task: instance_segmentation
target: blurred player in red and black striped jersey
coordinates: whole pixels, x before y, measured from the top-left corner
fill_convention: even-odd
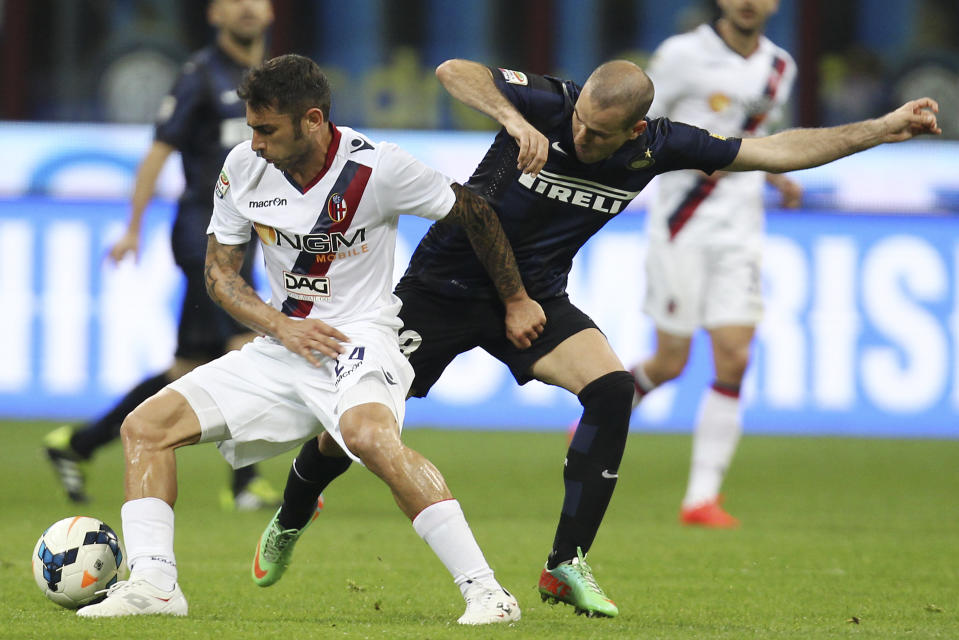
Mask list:
[[[762,316],[760,272],[763,228],[763,184],[766,179],[780,190],[784,207],[799,206],[800,186],[783,175],[759,172],[719,173],[708,176],[696,171],[677,171],[662,176],[648,213],[647,294],[644,308],[658,328],[656,353],[632,369],[636,382],[636,404],[651,389],[680,375],[688,359],[693,333],[701,326],[710,334],[716,379],[704,393],[694,434],[692,460],[686,495],[682,501],[679,520],[684,524],[718,528],[737,527],[738,521],[721,507],[719,490],[741,435],[740,389],[755,329]],[[654,53],[648,71],[657,89],[651,113],[700,126],[722,136],[751,137],[767,135],[771,123],[780,117],[797,73],[792,57],[762,34],[767,20],[777,8],[778,0],[719,0],[720,19],[664,41]]]

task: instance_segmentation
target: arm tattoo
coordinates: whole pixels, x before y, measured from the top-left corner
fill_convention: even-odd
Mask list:
[[[444,221],[461,225],[466,232],[475,253],[489,275],[502,301],[524,289],[522,280],[514,254],[496,213],[486,201],[461,185],[455,183],[451,185],[456,195],[456,201]]]
[[[205,269],[205,280],[208,293],[213,301],[225,310],[238,321],[257,332],[266,334],[270,333],[266,325],[261,321],[264,307],[268,307],[239,273],[246,255],[247,244],[237,245],[222,245],[211,235],[209,236]]]

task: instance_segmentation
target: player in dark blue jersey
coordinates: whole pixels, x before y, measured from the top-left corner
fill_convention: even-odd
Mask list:
[[[440,81],[455,98],[495,118],[503,127],[467,186],[488,200],[496,211],[512,246],[528,293],[542,305],[548,319],[540,336],[525,350],[509,344],[502,332],[503,310],[464,238],[458,231],[435,224],[422,240],[395,292],[403,300],[401,338],[416,374],[410,394],[423,397],[455,355],[479,346],[508,365],[520,385],[533,378],[575,393],[585,408],[566,456],[564,472],[565,496],[553,545],[538,586],[544,600],[566,602],[590,616],[616,616],[619,610],[597,584],[585,560],[612,495],[627,437],[634,382],[593,321],[569,301],[564,289],[573,256],[582,244],[628,204],[656,174],[677,169],[783,172],[816,166],[884,142],[904,140],[920,133],[940,133],[934,113],[939,107],[929,98],[913,101],[879,119],[831,128],[786,131],[766,138],[725,139],[698,128],[664,119],[645,118],[653,96],[653,84],[640,68],[623,60],[600,65],[581,88],[572,82],[484,66],[464,60],[450,60],[436,69]],[[318,493],[350,464],[330,439],[321,436],[319,444],[307,442],[291,467],[279,519],[294,539],[311,516]]]
[[[186,185],[178,201],[171,241],[174,258],[186,277],[186,288],[178,329],[178,344],[173,365],[166,371],[147,378],[131,390],[110,412],[78,429],[66,425],[45,437],[46,451],[71,501],[86,502],[84,478],[78,463],[90,459],[98,448],[118,437],[123,418],[139,404],[193,368],[245,343],[254,336],[211,301],[206,291],[203,271],[214,186],[227,153],[238,143],[250,137],[244,105],[235,92],[244,72],[264,60],[266,31],[274,18],[271,0],[211,0],[207,18],[217,30],[216,42],[194,53],[185,64],[175,84],[161,104],[153,143],[140,164],[136,177],[129,221],[125,234],[112,246],[109,256],[114,263],[130,254],[139,257],[140,231],[145,210],[153,195],[156,181],[169,155],[179,150]],[[232,491],[223,495],[224,506],[250,509],[278,501],[279,495],[249,467],[234,472]],[[252,282],[252,263],[249,254],[243,275]]]

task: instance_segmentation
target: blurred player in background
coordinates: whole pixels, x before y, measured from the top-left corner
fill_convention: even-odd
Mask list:
[[[195,367],[251,340],[255,336],[210,300],[205,288],[203,271],[214,186],[228,150],[250,136],[243,103],[235,92],[245,70],[262,62],[265,55],[267,29],[274,19],[271,0],[210,0],[207,19],[217,30],[215,43],[193,54],[184,66],[172,90],[161,103],[153,143],[139,166],[135,181],[130,218],[125,232],[108,253],[114,264],[130,254],[139,258],[142,220],[164,163],[174,151],[180,151],[186,187],[179,200],[172,232],[173,257],[186,277],[186,289],[179,321],[178,344],[173,364],[168,370],[148,378],[129,391],[115,407],[100,418],[81,427],[64,426],[47,435],[44,442],[48,456],[69,498],[75,502],[86,502],[84,475],[79,463],[90,459],[97,449],[118,437],[122,421],[136,406]],[[231,489],[220,496],[223,507],[250,510],[279,503],[279,495],[251,466],[235,470]],[[252,283],[252,256],[247,257],[242,273]]]
[[[440,81],[453,97],[496,119],[503,127],[466,186],[491,202],[514,249],[526,289],[543,306],[547,320],[543,333],[526,350],[507,343],[499,330],[503,312],[463,232],[435,224],[419,244],[395,293],[403,301],[401,339],[415,373],[410,395],[424,396],[455,356],[478,346],[506,364],[520,385],[533,378],[574,392],[585,408],[563,464],[565,495],[553,544],[537,587],[545,600],[566,602],[588,616],[616,616],[619,610],[599,586],[585,560],[612,497],[627,438],[634,382],[594,322],[571,302],[565,290],[574,255],[587,240],[617,214],[658,174],[678,169],[782,172],[819,165],[884,142],[900,141],[921,133],[939,133],[931,99],[916,100],[881,118],[830,129],[795,130],[763,138],[727,139],[690,125],[645,117],[655,89],[640,67],[625,61],[613,61],[597,67],[584,85],[507,69],[490,68],[465,60],[449,60],[436,69]],[[280,525],[286,538],[281,555],[273,557],[259,584],[273,584],[289,563],[294,543],[312,516],[318,494],[350,464],[327,433],[304,446],[289,473],[282,506],[264,534]]]
[[[703,395],[693,436],[692,457],[687,490],[679,511],[682,524],[721,528],[737,527],[738,521],[721,507],[719,490],[741,434],[740,386],[749,361],[750,344],[762,313],[760,272],[763,226],[763,183],[765,179],[781,192],[783,207],[798,207],[801,187],[784,175],[756,172],[703,174],[695,171],[677,171],[659,177],[659,190],[648,211],[647,290],[645,308],[657,327],[656,353],[632,369],[636,387],[635,405],[653,388],[680,375],[688,360],[693,332],[703,326],[710,335],[716,378]],[[789,96],[797,71],[791,55],[762,35],[766,20],[777,10],[778,0],[718,0],[721,15],[716,22],[666,40],[653,54],[648,71],[657,91],[650,113],[693,124],[723,136],[749,137],[767,135],[769,120],[778,117]]]
[[[236,466],[277,455],[323,432],[388,485],[397,504],[450,572],[467,603],[459,624],[508,623],[521,617],[516,599],[499,585],[472,534],[461,509],[434,465],[400,441],[406,399],[413,372],[398,345],[399,301],[391,292],[398,217],[411,214],[437,221],[437,226],[463,229],[507,313],[496,329],[518,344],[528,344],[542,329],[543,309],[527,295],[506,236],[494,212],[484,200],[389,143],[375,143],[351,129],[335,127],[329,120],[331,97],[328,82],[315,63],[298,55],[276,57],[248,73],[240,87],[254,141],[237,145],[227,157],[217,185],[206,260],[206,282],[212,299],[263,337],[191,371],[139,406],[124,421],[122,432],[126,462],[126,499],[121,514],[131,579],[115,584],[103,602],[78,610],[81,618],[156,614],[187,615],[187,603],[179,587],[174,552],[174,504],[177,494],[175,449],[181,446],[214,440],[226,459]],[[260,239],[272,295],[265,303],[239,274],[253,227]],[[256,555],[274,556],[286,533],[274,527],[263,536]]]

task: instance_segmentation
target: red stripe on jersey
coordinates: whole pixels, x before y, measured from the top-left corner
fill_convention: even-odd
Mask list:
[[[691,218],[700,204],[708,197],[715,188],[718,179],[712,178],[701,178],[694,187],[690,191],[677,208],[668,218],[668,225],[670,233],[670,240],[674,239],[679,232]]]
[[[767,81],[763,96],[771,103],[777,92],[786,68],[786,59],[779,57],[774,57],[773,62],[773,69],[771,74]],[[743,127],[743,132],[746,134],[754,133],[761,123],[766,119],[767,113],[759,113],[749,117]]]
[[[344,171],[351,170],[349,163],[353,165],[355,172],[342,195],[347,207],[347,213],[342,219],[326,228],[326,233],[344,232],[350,227],[371,175],[371,168],[367,166],[349,162]],[[291,317],[306,317],[314,305],[312,301],[288,298],[284,306],[284,312]],[[333,260],[323,258],[331,254],[315,254],[312,263],[305,269],[305,273],[312,276],[323,276],[328,272]],[[321,218],[328,216],[330,200],[336,193],[336,185],[328,196],[320,214]]]
[[[330,124],[332,136],[326,156],[324,165],[317,175],[311,180],[301,189],[301,193],[306,193],[324,177],[332,164],[339,146],[341,138],[341,134],[331,121]]]

